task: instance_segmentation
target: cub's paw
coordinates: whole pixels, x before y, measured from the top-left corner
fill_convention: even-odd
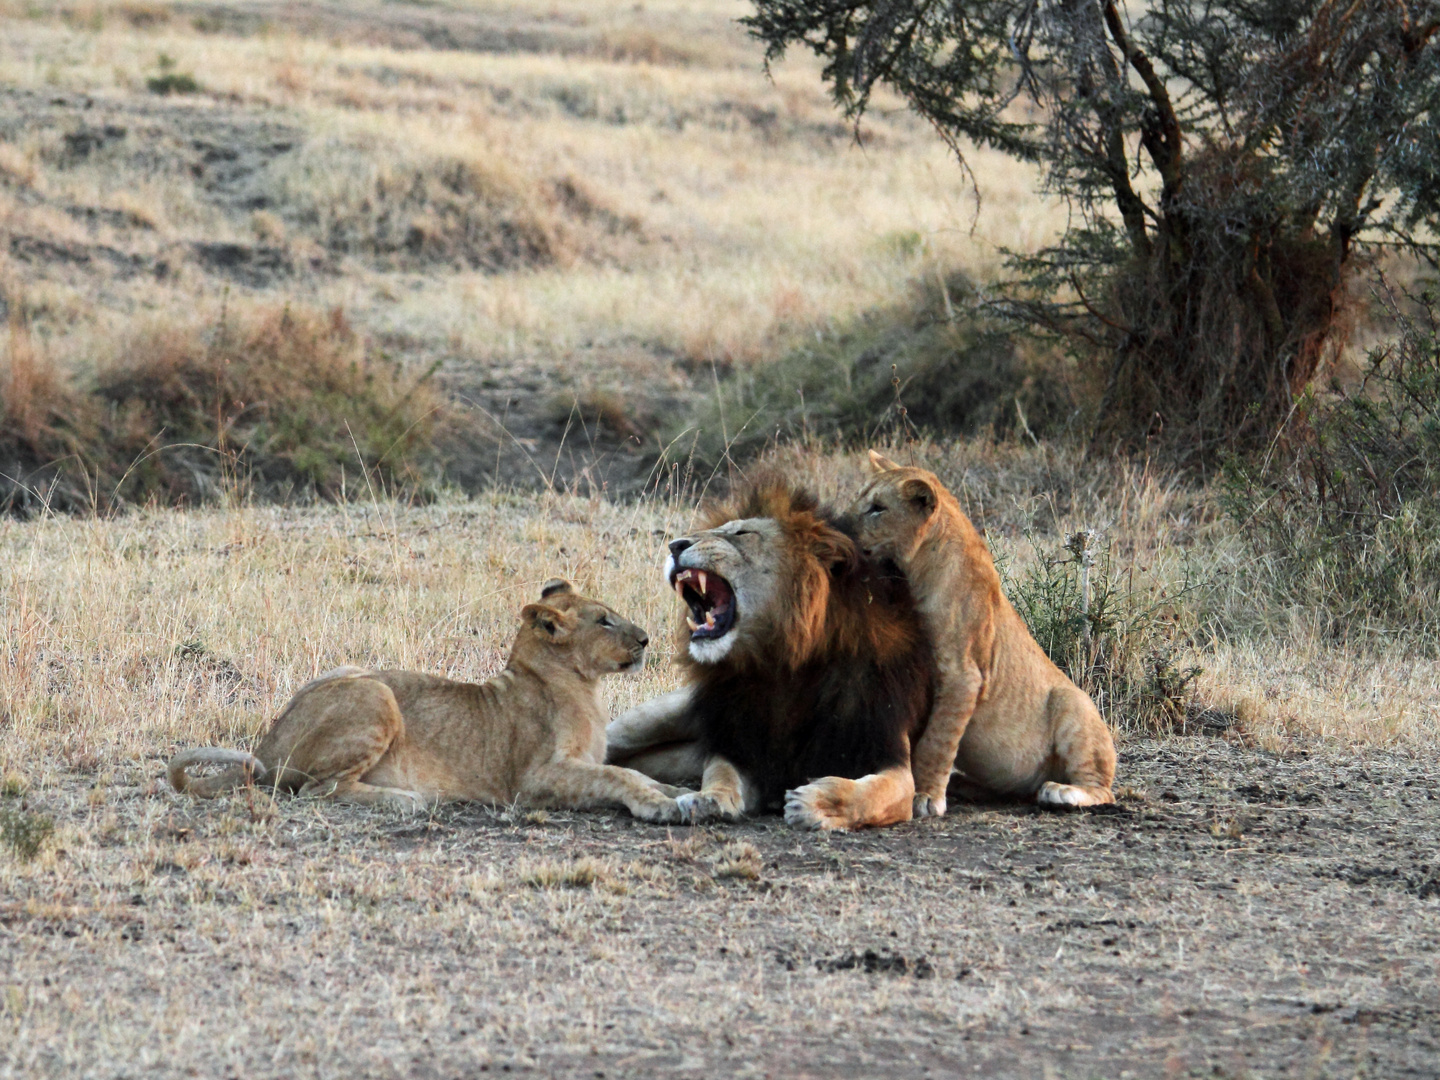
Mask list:
[[[912,817],[916,819],[930,817],[942,817],[946,814],[947,804],[945,796],[941,794],[938,798],[918,792],[913,798]]]
[[[402,789],[391,789],[384,792],[377,800],[378,804],[386,809],[406,814],[422,813],[429,810],[431,803],[421,792]]]
[[[741,809],[729,800],[699,792],[692,792],[679,796],[675,801],[681,813],[680,821],[695,824],[718,818],[737,821],[742,815]]]
[[[788,791],[785,797],[785,818],[788,824],[802,828],[826,830],[850,827],[849,816],[847,812],[848,795],[854,782],[837,778],[829,778]]]
[[[683,812],[675,799],[666,798],[652,803],[648,803],[637,806],[632,809],[632,813],[637,819],[653,823],[670,824],[679,823],[685,820]]]
[[[1113,802],[1113,797],[1109,791],[1052,782],[1044,783],[1037,795],[1036,800],[1038,805],[1055,808],[1068,808],[1090,806]]]

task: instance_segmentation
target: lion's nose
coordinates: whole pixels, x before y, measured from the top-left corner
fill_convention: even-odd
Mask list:
[[[694,545],[694,541],[689,538],[679,538],[670,542],[668,546],[672,556],[677,557],[685,550]]]
[[[650,640],[648,636],[645,632],[641,631],[638,635],[637,641],[640,648],[644,648],[648,646]]]

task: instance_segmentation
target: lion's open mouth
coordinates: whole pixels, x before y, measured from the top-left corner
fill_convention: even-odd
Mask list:
[[[714,572],[692,569],[681,569],[672,577],[672,586],[691,611],[686,620],[692,635],[692,641],[721,638],[733,628],[736,612],[733,590],[725,579]]]

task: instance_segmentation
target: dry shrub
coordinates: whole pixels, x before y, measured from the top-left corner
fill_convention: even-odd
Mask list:
[[[425,376],[406,382],[399,368],[371,358],[339,308],[326,314],[287,306],[261,308],[206,329],[195,325],[156,327],[140,333],[98,377],[98,394],[110,405],[119,442],[129,446],[158,438],[184,452],[177,455],[155,454],[133,464],[122,486],[132,500],[158,494],[168,501],[207,496],[219,488],[228,469],[268,494],[312,493],[335,497],[349,474],[352,485],[378,481],[391,488],[412,489],[424,483],[410,462],[414,451],[424,449],[435,427],[441,407]]]
[[[4,455],[6,465],[28,458],[55,458],[76,450],[77,425],[86,410],[66,373],[36,347],[27,323],[15,304],[8,325],[4,350],[0,354],[0,454]]]
[[[1223,183],[1197,184],[1187,190],[1196,227],[1189,239],[1188,263],[1179,268],[1162,259],[1128,261],[1110,279],[1108,307],[1116,324],[1101,351],[1081,350],[1104,383],[1099,434],[1131,449],[1159,439],[1174,449],[1182,461],[1214,456],[1215,448],[1262,449],[1285,422],[1292,400],[1346,344],[1351,327],[1348,293],[1350,273],[1337,270],[1335,254],[1326,240],[1279,235],[1270,238],[1261,258],[1250,252],[1250,236],[1264,227],[1258,220],[1236,238],[1230,201],[1240,198]],[[1194,167],[1202,180],[1210,177],[1199,164]]]
[[[393,148],[332,139],[317,141],[288,156],[273,180],[273,209],[296,231],[309,234],[332,253],[368,256],[388,266],[413,266],[440,263],[472,269],[498,270],[568,261],[573,256],[554,195],[546,187],[487,162],[443,156],[406,159]]]
[[[608,884],[614,881],[614,871],[608,862],[586,856],[570,861],[541,860],[534,862],[522,862],[517,869],[517,879],[522,884],[535,889],[547,889],[566,888],[589,889],[598,884]]]
[[[361,496],[374,489],[410,497],[427,491],[433,439],[446,414],[427,373],[410,377],[397,365],[373,358],[339,309],[326,313],[287,306],[262,306],[213,321],[154,325],[123,342],[86,387],[36,347],[22,320],[13,318],[0,365],[0,446],[5,472],[0,491],[6,509],[27,514],[41,508],[102,510],[143,502],[191,503],[248,493],[266,498]]]

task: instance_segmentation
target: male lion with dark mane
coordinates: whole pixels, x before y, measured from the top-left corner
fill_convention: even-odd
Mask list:
[[[904,576],[893,565],[867,558],[834,515],[820,508],[812,495],[780,482],[760,482],[704,514],[706,529],[671,542],[665,577],[689,610],[680,646],[689,685],[629,711],[611,723],[606,735],[610,759],[672,784],[701,779],[701,790],[676,799],[687,820],[743,815],[783,805],[789,823],[823,829],[886,825],[911,819],[914,789],[909,750],[928,718],[936,675],[933,655]]]

